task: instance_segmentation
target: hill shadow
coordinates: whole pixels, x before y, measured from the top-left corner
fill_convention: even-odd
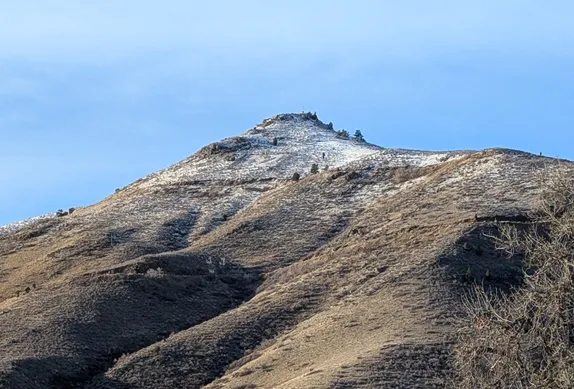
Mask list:
[[[496,247],[496,238],[500,233],[497,223],[490,222],[477,225],[473,227],[456,240],[448,252],[438,258],[438,265],[444,271],[445,275],[458,285],[465,287],[474,284],[481,284],[486,288],[508,292],[521,285],[523,281],[524,257],[520,253],[509,257],[506,253]],[[527,224],[518,221],[514,223],[518,228],[526,228]]]

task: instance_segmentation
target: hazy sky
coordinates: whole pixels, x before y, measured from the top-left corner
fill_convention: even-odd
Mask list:
[[[281,112],[316,111],[321,119],[351,131],[359,128],[369,141],[387,147],[427,149],[479,149],[489,147],[506,147],[574,159],[574,22],[574,1],[530,0],[431,1],[339,0],[241,1],[51,0],[42,1],[6,0],[0,1],[0,204],[0,225],[59,209],[96,202],[129,182],[183,159],[207,143],[245,131],[265,118]]]

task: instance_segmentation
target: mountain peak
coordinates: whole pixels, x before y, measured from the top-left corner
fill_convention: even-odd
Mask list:
[[[233,181],[267,181],[275,179],[289,179],[294,173],[307,174],[315,163],[322,169],[341,167],[347,164],[382,151],[382,148],[348,136],[343,136],[332,128],[332,124],[325,124],[313,113],[286,113],[269,118],[253,128],[238,136],[224,139],[202,148],[199,152],[185,160],[165,170],[148,177],[142,185],[171,184],[181,182],[214,180]]]
[[[290,121],[295,122],[308,121],[315,122],[321,125],[328,126],[319,119],[316,113],[306,112],[302,112],[300,113],[282,113],[263,120],[262,125],[265,126],[271,123]]]
[[[281,135],[281,132],[295,132],[300,134],[311,131],[336,134],[332,123],[325,123],[320,120],[316,113],[306,112],[300,113],[282,113],[263,120],[263,121],[252,129],[246,132],[245,135],[250,136],[261,134],[268,134]]]

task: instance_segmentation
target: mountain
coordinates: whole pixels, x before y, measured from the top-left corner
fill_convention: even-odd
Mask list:
[[[279,114],[243,134],[209,145],[184,161],[135,182],[91,206],[0,227],[0,388],[84,388],[88,389],[145,388],[445,388],[451,378],[452,364],[451,349],[457,316],[462,313],[461,297],[473,281],[506,289],[520,281],[521,258],[506,258],[495,248],[492,237],[501,223],[525,223],[540,190],[536,176],[556,167],[560,161],[511,150],[438,152],[386,149],[338,133],[311,114]]]

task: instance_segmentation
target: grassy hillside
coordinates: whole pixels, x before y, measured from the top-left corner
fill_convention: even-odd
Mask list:
[[[300,115],[279,115],[238,137],[213,144],[181,163],[136,182],[99,203],[64,216],[40,219],[3,230],[0,235],[0,388],[370,388],[444,388],[449,383],[453,366],[451,352],[462,293],[475,281],[504,288],[520,283],[521,257],[508,259],[495,249],[490,235],[496,235],[501,223],[524,224],[539,190],[535,174],[556,166],[553,160],[509,150],[439,153],[384,149],[358,141],[342,139],[318,120]],[[313,163],[320,164],[319,174],[310,174]],[[289,180],[295,171],[302,173],[299,181]]]

